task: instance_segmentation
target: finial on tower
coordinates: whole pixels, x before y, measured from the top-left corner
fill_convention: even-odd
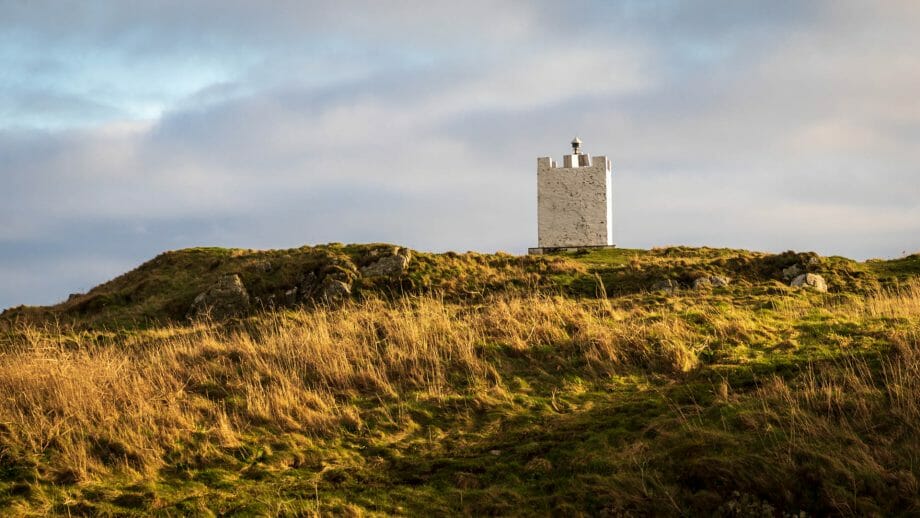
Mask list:
[[[581,141],[577,136],[572,140],[571,144],[573,149],[573,154],[580,154],[580,149]]]

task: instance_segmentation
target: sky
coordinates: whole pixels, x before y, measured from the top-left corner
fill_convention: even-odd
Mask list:
[[[898,257],[920,248],[920,1],[805,1],[430,1],[193,1],[101,2],[0,0],[0,307],[55,303],[124,272],[166,250],[197,246],[284,248],[328,242],[389,242],[418,249],[523,253],[536,243],[536,157],[551,156],[559,161],[576,134],[589,154],[609,156],[614,170],[614,239],[618,246],[636,248],[676,245],[732,247],[777,252],[792,249],[861,259]]]

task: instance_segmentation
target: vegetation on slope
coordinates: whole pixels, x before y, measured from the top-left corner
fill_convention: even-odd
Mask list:
[[[781,282],[782,269],[812,256],[682,248],[647,251],[605,251],[545,258],[467,255],[418,256],[406,276],[362,291],[337,308],[318,303],[261,312],[228,322],[186,321],[183,317],[154,326],[112,327],[111,322],[138,322],[135,316],[196,292],[209,281],[183,291],[206,268],[174,259],[172,271],[157,260],[88,294],[115,296],[142,282],[137,272],[161,276],[148,294],[65,323],[70,305],[45,310],[58,322],[11,320],[0,342],[0,458],[0,509],[21,514],[309,515],[321,514],[720,514],[729,516],[807,512],[811,514],[908,514],[920,512],[920,284],[915,276],[920,258],[862,263],[823,257],[818,267],[831,286],[829,295],[791,289]],[[685,285],[704,272],[733,277],[729,288],[650,293],[649,281],[670,277]],[[293,259],[289,270],[275,265],[262,286],[282,286],[302,273]],[[249,253],[198,250],[177,256],[224,254],[233,271],[260,257]]]
[[[783,269],[796,265],[824,276],[833,292],[868,293],[920,274],[920,254],[898,260],[858,262],[838,257],[821,258],[812,253],[767,254],[740,250],[676,247],[647,250],[620,249],[538,256],[514,256],[507,254],[448,253],[442,254],[412,252],[413,259],[402,276],[365,279],[359,271],[395,247],[386,244],[352,245],[330,244],[286,250],[252,250],[212,248],[195,248],[164,253],[133,270],[82,294],[72,294],[67,301],[51,307],[16,307],[0,313],[0,329],[19,323],[40,323],[52,321],[85,329],[139,328],[188,321],[193,299],[226,274],[239,274],[254,303],[253,310],[272,310],[326,302],[320,297],[290,299],[286,294],[307,282],[320,283],[325,277],[343,274],[354,279],[353,295],[357,300],[365,297],[390,298],[431,293],[454,301],[476,301],[492,294],[535,291],[577,297],[596,297],[599,278],[611,296],[648,292],[657,281],[671,279],[687,287],[699,276],[716,274],[730,277],[738,287],[766,287],[789,283],[783,276]]]
[[[353,287],[355,297],[372,296],[394,297],[406,294],[435,293],[467,299],[490,292],[552,285],[552,275],[562,273],[576,274],[580,265],[560,257],[517,257],[506,254],[435,254],[412,252],[413,259],[406,274],[395,278],[362,278],[357,272],[394,246],[384,244],[356,245],[330,244],[296,249],[266,251],[213,248],[197,248],[166,252],[133,270],[95,288],[84,294],[74,294],[67,301],[55,306],[38,308],[23,306],[4,311],[0,322],[39,322],[56,321],[86,329],[154,327],[164,323],[188,321],[189,309],[196,297],[225,274],[239,274],[253,301],[254,310],[267,310],[326,302],[320,298],[287,300],[286,293],[308,282],[319,285],[325,277],[342,274],[357,278]]]

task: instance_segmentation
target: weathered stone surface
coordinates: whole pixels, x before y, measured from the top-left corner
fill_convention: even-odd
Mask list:
[[[693,289],[706,289],[712,287],[712,283],[709,277],[701,277],[693,280]]]
[[[717,275],[709,277],[710,281],[714,287],[723,287],[727,286],[731,283],[731,279],[724,276]]]
[[[671,293],[679,289],[680,287],[678,283],[673,280],[667,279],[665,280],[658,281],[653,284],[651,289],[654,291],[663,291]]]
[[[340,303],[349,298],[351,294],[351,285],[344,281],[330,277],[328,277],[323,280],[321,291],[321,297],[324,301],[335,304]]]
[[[802,269],[796,264],[788,267],[782,270],[783,278],[787,280],[793,279],[802,274]]]
[[[339,257],[333,259],[318,270],[307,272],[302,278],[297,287],[289,290],[284,295],[286,300],[294,299],[304,303],[323,302],[337,304],[351,297],[353,283],[359,274],[355,265],[346,258]]]
[[[319,279],[315,273],[310,272],[304,276],[294,294],[297,298],[306,301],[320,289],[320,284]]]
[[[225,274],[215,284],[195,298],[190,309],[190,315],[197,317],[210,316],[211,318],[220,319],[243,314],[250,309],[250,297],[238,274]]]
[[[372,249],[368,251],[368,257],[375,258],[379,258],[389,256],[394,254],[398,252],[400,248],[397,246],[383,245]]]
[[[721,287],[728,286],[730,282],[729,278],[724,276],[715,275],[711,276],[706,276],[695,279],[693,283],[693,289],[704,289],[714,287]]]
[[[411,260],[411,251],[395,247],[393,255],[382,258],[362,268],[361,269],[361,274],[366,277],[393,276],[401,275],[407,270]]]
[[[579,246],[599,246],[612,245],[612,182],[610,161],[604,156],[591,157],[586,154],[580,153],[565,156],[564,167],[558,167],[550,157],[538,158],[538,247],[545,248]]]
[[[828,290],[826,282],[822,276],[816,274],[808,273],[806,274],[802,274],[796,277],[791,283],[791,287],[805,287],[825,294]]]

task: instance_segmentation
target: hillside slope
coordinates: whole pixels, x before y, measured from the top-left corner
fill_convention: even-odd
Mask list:
[[[860,263],[839,257],[821,258],[812,253],[765,254],[738,250],[675,247],[650,250],[619,249],[540,256],[514,256],[507,254],[441,254],[421,253],[386,244],[352,245],[330,244],[296,249],[259,251],[238,249],[198,248],[166,252],[130,271],[83,294],[72,294],[67,301],[51,307],[13,307],[0,315],[0,323],[54,321],[86,327],[139,327],[186,320],[194,315],[194,299],[227,275],[238,274],[252,302],[244,313],[327,302],[322,286],[331,279],[342,279],[350,288],[349,298],[360,299],[369,295],[389,297],[433,293],[465,301],[495,293],[528,290],[577,296],[596,296],[600,279],[608,295],[632,294],[652,290],[656,282],[669,279],[688,289],[699,276],[720,275],[733,279],[735,285],[767,287],[788,283],[782,272],[791,267],[824,275],[832,292],[865,293],[920,273],[920,254],[897,260]],[[369,265],[401,252],[410,258],[404,269],[384,275],[369,276],[361,274]]]
[[[920,513],[920,279],[920,256],[866,263],[808,253],[767,254],[719,249],[608,250],[535,257],[474,254],[428,254],[379,244],[308,247],[284,251],[197,249],[165,253],[137,269],[55,307],[9,309],[0,323],[0,514],[257,516],[352,515],[792,515],[910,515]],[[236,298],[237,277],[250,303],[239,311],[215,320],[193,310],[219,285]],[[790,287],[792,278],[809,273],[823,277],[829,291]]]

